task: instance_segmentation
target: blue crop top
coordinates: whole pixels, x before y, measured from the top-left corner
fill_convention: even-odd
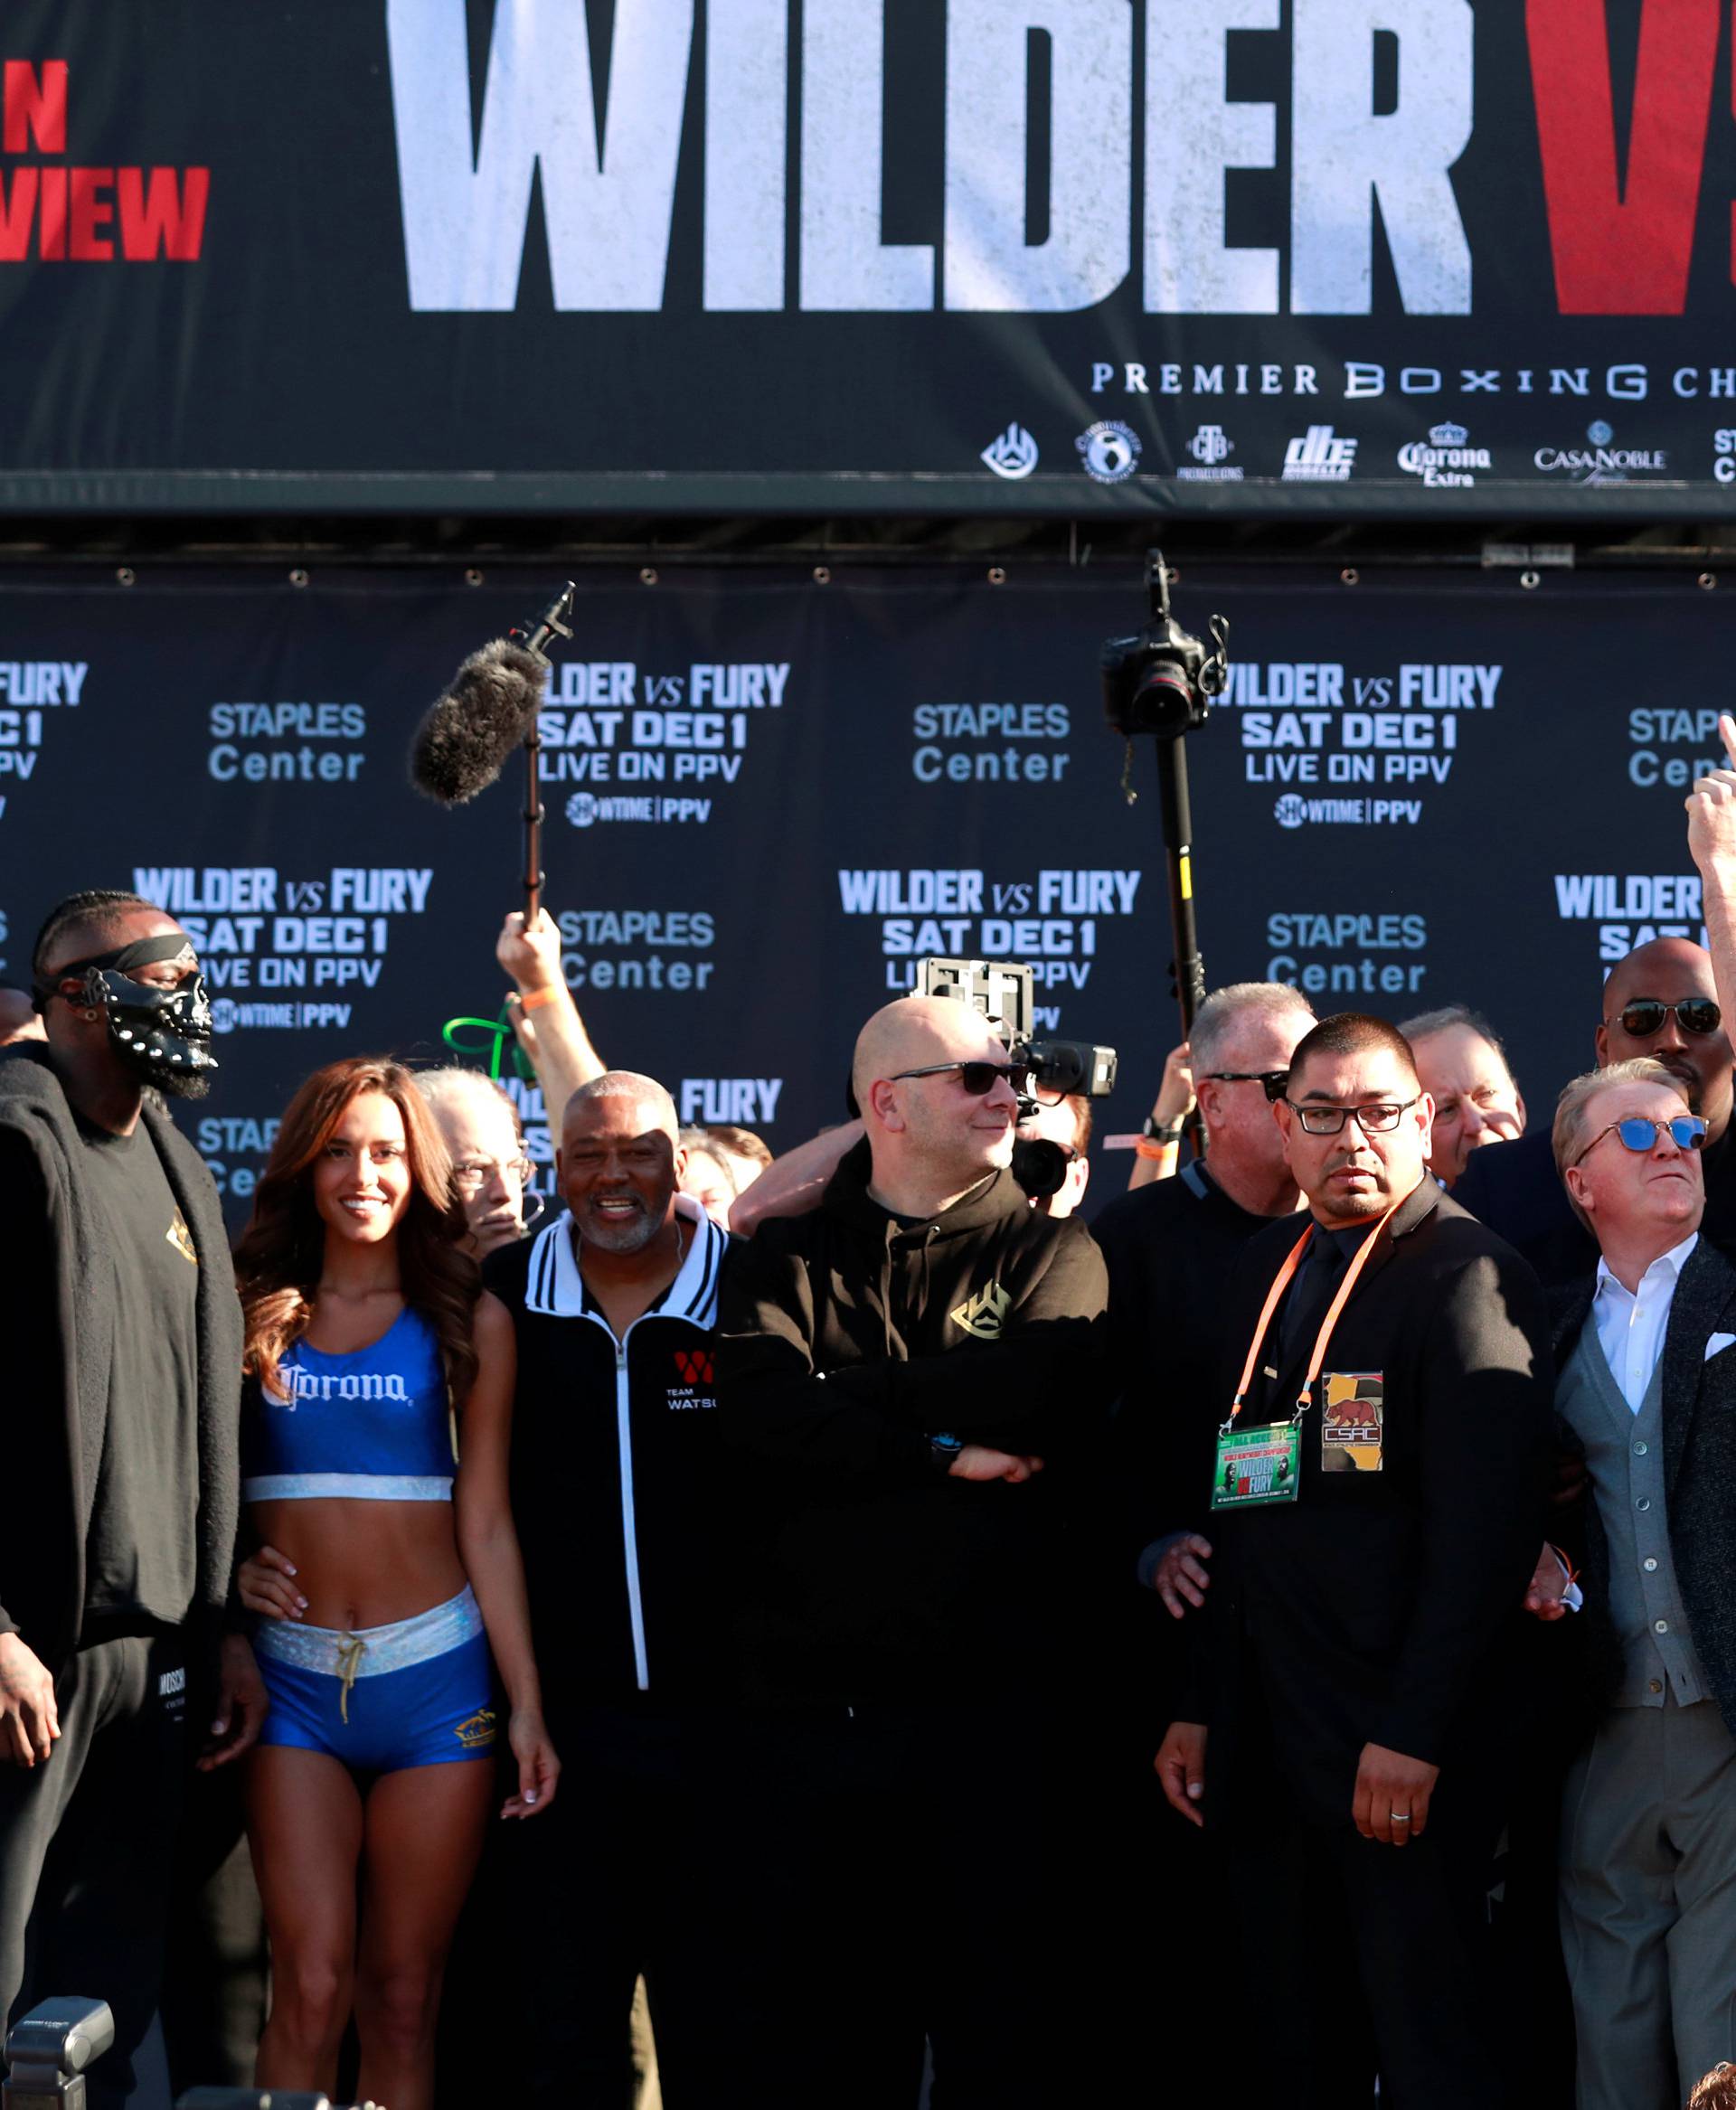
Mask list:
[[[455,1460],[445,1374],[433,1329],[421,1314],[406,1308],[387,1333],[370,1347],[347,1353],[327,1353],[298,1342],[279,1366],[284,1398],[266,1392],[256,1376],[244,1389],[241,1429],[242,1500],[259,1501],[333,1497],[366,1500],[450,1501]]]

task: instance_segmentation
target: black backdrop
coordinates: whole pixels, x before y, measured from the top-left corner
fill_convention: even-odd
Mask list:
[[[1143,617],[1135,570],[1013,569],[1000,585],[981,570],[795,571],[587,572],[549,709],[549,905],[566,919],[568,975],[605,1059],[662,1076],[693,1118],[743,1118],[783,1148],[837,1115],[853,1032],[928,948],[1032,958],[1052,1031],[1118,1044],[1127,1080],[1105,1114],[1109,1128],[1137,1126],[1175,1030],[1152,754],[1137,757],[1138,805],[1119,796],[1120,746],[1102,724],[1095,670],[1099,641]],[[1318,1006],[1405,1013],[1458,999],[1481,1003],[1505,1033],[1536,1114],[1590,1054],[1602,965],[1657,929],[1701,930],[1680,802],[1729,693],[1724,598],[1693,576],[1492,575],[1186,568],[1175,600],[1190,627],[1220,609],[1232,621],[1232,692],[1191,744],[1200,924],[1209,980],[1298,979]],[[446,813],[407,788],[404,750],[420,712],[466,650],[542,603],[552,579],[437,572],[146,571],[131,588],[58,570],[0,580],[0,975],[24,983],[36,919],[73,887],[137,884],[196,929],[219,1001],[223,1070],[212,1097],[186,1116],[239,1214],[288,1092],[310,1067],[339,1054],[385,1047],[433,1060],[455,1018],[465,1060],[488,1063],[504,990],[492,942],[518,894],[517,765],[472,807]],[[538,1103],[529,1097],[533,1151],[547,1154]]]
[[[1728,7],[1710,0],[278,0],[269,7],[212,0],[10,0],[0,37],[8,95],[0,169],[0,506],[125,510],[1150,512],[1267,516],[1726,513],[1736,501],[1730,198],[1736,193]]]

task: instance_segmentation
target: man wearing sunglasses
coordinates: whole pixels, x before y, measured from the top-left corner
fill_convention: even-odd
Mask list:
[[[1171,1804],[1217,1835],[1244,1918],[1245,1963],[1262,1969],[1262,2011],[1282,2019],[1288,2077],[1298,2104],[1325,2106],[1367,2098],[1373,2067],[1406,2110],[1452,2110],[1500,2097],[1476,1936],[1501,1813],[1503,1733],[1511,1712],[1508,1653],[1524,1631],[1520,1604],[1543,1534],[1552,1380],[1543,1298],[1529,1268],[1425,1175],[1431,1109],[1406,1042],[1387,1022],[1349,1013],[1322,1022],[1296,1047],[1278,1120],[1309,1219],[1272,1225],[1247,1245],[1231,1289],[1213,1499],[1216,1570],[1196,1636],[1196,1710],[1171,1727],[1156,1762]],[[1323,1998],[1322,1957],[1348,1981]],[[1269,1467],[1244,1467],[1242,1445],[1264,1446]]]
[[[760,1697],[789,1711],[777,1761],[788,1774],[784,1818],[766,1847],[767,1880],[788,1890],[790,2003],[813,2028],[796,2068],[811,2100],[843,2108],[914,2100],[928,2036],[940,2091],[960,2105],[1044,2110],[1059,2098],[1043,2055],[1061,1931],[1044,1907],[1051,1695],[1063,1659],[1071,1485],[1099,1439],[1105,1402],[1098,1340],[1107,1286],[1101,1258],[1080,1220],[1036,1211],[1010,1172],[1021,1075],[980,1013],[949,997],[907,997],[873,1014],[857,1039],[852,1084],[867,1133],[839,1163],[817,1210],[768,1221],[731,1257],[722,1288],[718,1376],[722,1422],[754,1478],[758,1507],[738,1533],[750,1559],[750,1664]]]
[[[1591,1496],[1577,1512],[1586,1608],[1560,1635],[1579,1654],[1588,1723],[1562,1797],[1560,1882],[1561,1931],[1578,2032],[1580,2110],[1671,2110],[1715,2060],[1736,2056],[1730,1990],[1736,1974],[1736,1621],[1730,1597],[1736,1535],[1736,1266],[1703,1235],[1702,1117],[1690,1114],[1683,1078],[1657,1062],[1630,1060],[1576,1079],[1561,1093],[1552,1146],[1571,1205],[1599,1243],[1599,1266],[1557,1317],[1557,1410],[1584,1449]]]
[[[1091,1226],[1109,1267],[1110,1340],[1119,1400],[1105,1454],[1111,1572],[1099,1624],[1110,1660],[1101,1682],[1115,1711],[1103,1725],[1091,1801],[1108,1843],[1096,1859],[1103,2019],[1094,2024],[1098,2090],[1108,2100],[1137,2101],[1157,2085],[1150,2060],[1150,1985],[1162,1977],[1173,2014],[1204,2011],[1216,1994],[1228,1930],[1203,1921],[1197,1950],[1179,1955],[1169,1927],[1149,1909],[1152,1895],[1189,1896],[1197,1915],[1214,1911],[1217,1894],[1204,1842],[1162,1806],[1148,1758],[1180,1701],[1189,1638],[1176,1623],[1205,1602],[1215,1533],[1207,1503],[1216,1431],[1224,1409],[1218,1393],[1229,1286],[1241,1249],[1276,1218],[1292,1215],[1299,1201],[1269,1090],[1282,1092],[1294,1047],[1316,1022],[1306,998],[1289,984],[1243,983],[1212,991],[1195,1015],[1190,1038],[1207,1154],[1112,1200]],[[1159,2072],[1177,2098],[1209,2100],[1222,2084],[1222,2051],[1208,2032],[1168,2031]]]
[[[1290,984],[1250,982],[1212,991],[1196,1013],[1192,1036],[1207,1154],[1173,1180],[1155,1181],[1109,1202],[1092,1226],[1110,1273],[1110,1337],[1120,1398],[1115,1444],[1127,1461],[1129,1500],[1146,1519],[1139,1572],[1175,1619],[1203,1602],[1210,1546],[1199,1547],[1184,1523],[1200,1524],[1219,1412],[1212,1396],[1220,1363],[1227,1286],[1241,1247],[1271,1220],[1295,1211],[1299,1198],[1273,1108],[1273,1093],[1282,1095],[1292,1050],[1316,1021],[1305,997]]]
[[[1679,1080],[1708,1126],[1704,1161],[1710,1233],[1722,1237],[1736,1236],[1736,1146],[1726,1145],[1732,1096],[1732,1053],[1716,990],[1713,957],[1705,948],[1684,937],[1663,937],[1637,947],[1614,967],[1604,986],[1593,1047],[1599,1067],[1643,1057],[1654,1058]],[[1513,1144],[1475,1151],[1454,1188],[1454,1197],[1522,1253],[1547,1286],[1580,1281],[1596,1267],[1596,1247],[1571,1212],[1550,1157],[1548,1135],[1539,1131]]]

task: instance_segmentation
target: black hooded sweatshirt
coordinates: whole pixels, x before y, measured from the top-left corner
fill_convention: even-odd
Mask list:
[[[1083,1223],[1040,1215],[1005,1170],[932,1220],[911,1225],[869,1198],[870,1154],[865,1141],[843,1160],[816,1212],[768,1222],[725,1266],[720,1323],[718,1392],[725,1437],[750,1461],[752,1493],[743,1521],[744,1646],[753,1690],[773,1700],[969,1700],[1030,1694],[1052,1672],[1072,1570],[1067,1540],[1073,1482],[1104,1421],[1108,1388],[1101,1328],[1108,1286],[1102,1258]],[[930,1437],[944,1434],[1046,1460],[1046,1470],[1025,1484],[970,1483],[947,1475],[929,1453]]]

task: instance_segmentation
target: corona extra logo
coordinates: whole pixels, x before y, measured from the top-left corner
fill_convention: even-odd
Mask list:
[[[454,1734],[465,1748],[480,1748],[492,1744],[495,1737],[495,1713],[491,1710],[483,1708],[456,1725]]]

